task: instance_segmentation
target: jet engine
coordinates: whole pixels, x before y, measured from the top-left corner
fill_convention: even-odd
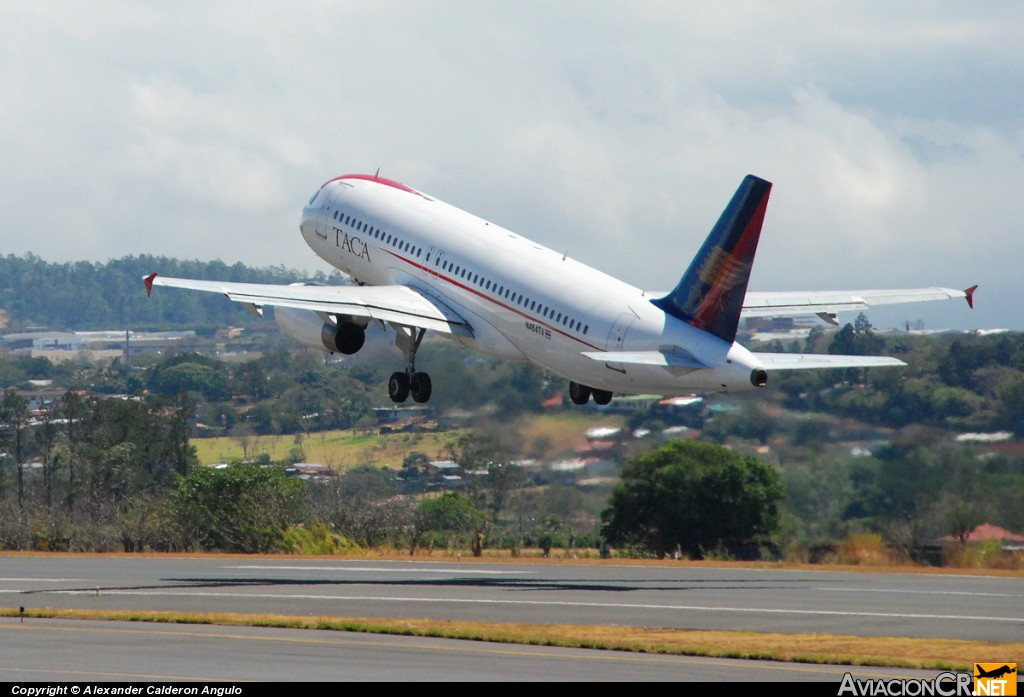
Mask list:
[[[766,370],[762,368],[757,368],[751,371],[750,378],[751,384],[757,387],[764,387],[768,381],[768,374]]]
[[[280,328],[289,336],[305,345],[332,353],[354,354],[362,348],[365,340],[365,326],[349,321],[337,322],[329,316],[325,320],[323,316],[313,311],[279,306],[275,308],[275,319]]]

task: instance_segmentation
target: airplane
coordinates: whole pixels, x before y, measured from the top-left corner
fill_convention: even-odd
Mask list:
[[[643,290],[380,174],[346,174],[326,181],[303,207],[299,228],[304,241],[318,256],[353,279],[353,286],[251,284],[171,278],[154,273],[143,279],[148,296],[156,285],[220,293],[258,315],[270,304],[280,329],[303,344],[332,353],[355,354],[363,347],[368,326],[393,330],[406,367],[390,376],[387,389],[393,402],[428,402],[433,389],[430,375],[417,369],[416,356],[426,331],[437,332],[487,356],[514,361],[530,361],[568,380],[571,402],[608,404],[615,394],[659,394],[670,396],[764,388],[771,372],[820,368],[851,368],[906,365],[892,357],[751,352],[735,341],[740,316],[811,314],[836,325],[835,312],[883,304],[964,298],[972,308],[975,286],[963,291],[939,287],[876,291],[746,292],[772,184],[751,174],[745,177],[676,287],[665,294]]]
[[[981,668],[977,664],[975,668],[976,672],[975,678],[991,678],[998,679],[1006,675],[1017,672],[1016,666],[1011,668],[1009,664],[1004,664],[1004,665],[990,671]]]

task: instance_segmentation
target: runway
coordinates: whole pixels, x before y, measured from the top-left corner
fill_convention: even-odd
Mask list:
[[[0,602],[7,606],[286,614],[306,616],[397,617],[547,624],[593,624],[767,632],[951,638],[1004,642],[1019,641],[1024,631],[1024,579],[1001,577],[758,569],[600,565],[484,563],[446,559],[427,562],[279,559],[236,557],[9,557],[0,557]],[[551,665],[553,675],[576,674],[567,664],[580,660],[583,672],[574,679],[600,679],[592,660],[541,657],[531,649],[485,647],[498,653],[466,662],[445,658],[444,678],[495,679],[551,679],[540,666]],[[399,639],[359,635],[344,642],[369,643],[364,650],[340,641],[338,633],[299,632],[299,636],[333,657],[313,672],[299,670],[297,676],[332,675],[340,679],[376,679],[357,667],[375,663],[367,657],[336,673],[332,667],[346,664],[335,653],[379,652]],[[735,679],[770,680],[768,663],[754,663],[764,670],[751,672],[728,660],[723,667],[685,667],[655,662],[637,670],[656,679],[720,679],[695,677],[704,670],[725,671]],[[180,628],[154,630],[132,624],[128,651],[140,651],[151,642],[165,649]],[[66,641],[89,648],[97,640],[54,629],[48,645]],[[30,634],[7,623],[2,628],[5,646],[23,643]],[[432,666],[440,655],[464,656],[466,652],[429,649],[416,645],[392,650],[426,651]],[[245,658],[223,656],[207,672],[244,665],[251,650],[245,649]],[[283,640],[285,653],[304,665],[307,645]],[[820,666],[809,673],[780,679],[840,679],[842,671],[822,675]],[[0,670],[7,679],[18,679],[9,655],[0,657]],[[432,669],[425,665],[409,679],[430,679]],[[608,679],[625,679],[627,668],[619,665]],[[258,661],[243,672],[249,676],[261,675]],[[235,635],[248,631],[235,628],[209,629]],[[203,665],[202,653],[182,666]],[[527,677],[519,660],[538,669]],[[195,646],[195,637],[170,645]],[[44,627],[39,619],[30,621],[32,628]],[[269,638],[247,642],[266,646]],[[285,630],[259,630],[269,636]],[[71,629],[92,623],[69,623]],[[598,652],[605,660],[616,653]],[[966,656],[964,662],[986,659]],[[241,646],[239,639],[224,646]]]
[[[311,616],[405,617],[547,624],[626,624],[635,626],[780,632],[823,632],[864,636],[934,637],[1017,642],[1024,633],[1024,580],[1018,578],[916,574],[599,565],[474,563],[450,559],[434,562],[345,561],[288,559],[283,561],[193,557],[139,557],[0,557],[0,600],[11,606],[293,614]]]
[[[11,619],[0,619],[0,680],[12,682],[45,681],[217,682],[270,681],[548,681],[829,681],[838,685],[844,672],[851,671],[858,677],[934,677],[937,672],[807,665],[513,645],[426,638],[321,631],[192,625],[158,625],[118,622],[34,620],[21,624]]]

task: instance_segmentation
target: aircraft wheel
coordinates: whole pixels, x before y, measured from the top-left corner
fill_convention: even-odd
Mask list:
[[[589,387],[580,384],[570,380],[569,387],[569,393],[571,401],[575,404],[580,405],[585,405],[589,400],[591,395],[591,391]]]
[[[612,392],[604,390],[592,389],[592,395],[595,403],[599,405],[605,405],[609,404],[613,396]]]
[[[432,387],[431,380],[428,374],[424,372],[416,372],[412,377],[410,385],[410,390],[414,401],[418,403],[424,403],[428,401],[432,392]]]
[[[391,400],[396,403],[404,402],[408,398],[410,389],[410,382],[406,373],[402,372],[396,372],[391,375],[388,384],[388,390]]]
[[[338,325],[334,341],[336,347],[341,354],[350,355],[357,353],[362,347],[365,341],[365,331],[363,327],[349,322],[345,322]]]

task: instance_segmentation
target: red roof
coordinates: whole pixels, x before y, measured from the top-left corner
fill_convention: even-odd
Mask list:
[[[1024,535],[1019,535],[997,526],[988,523],[979,525],[965,536],[965,541],[970,542],[978,542],[990,540],[1001,540],[1019,542],[1024,542]],[[948,540],[955,540],[959,538],[952,536],[946,536],[941,539]]]
[[[564,400],[563,395],[560,393],[552,397],[541,402],[541,407],[558,407],[564,405]]]

